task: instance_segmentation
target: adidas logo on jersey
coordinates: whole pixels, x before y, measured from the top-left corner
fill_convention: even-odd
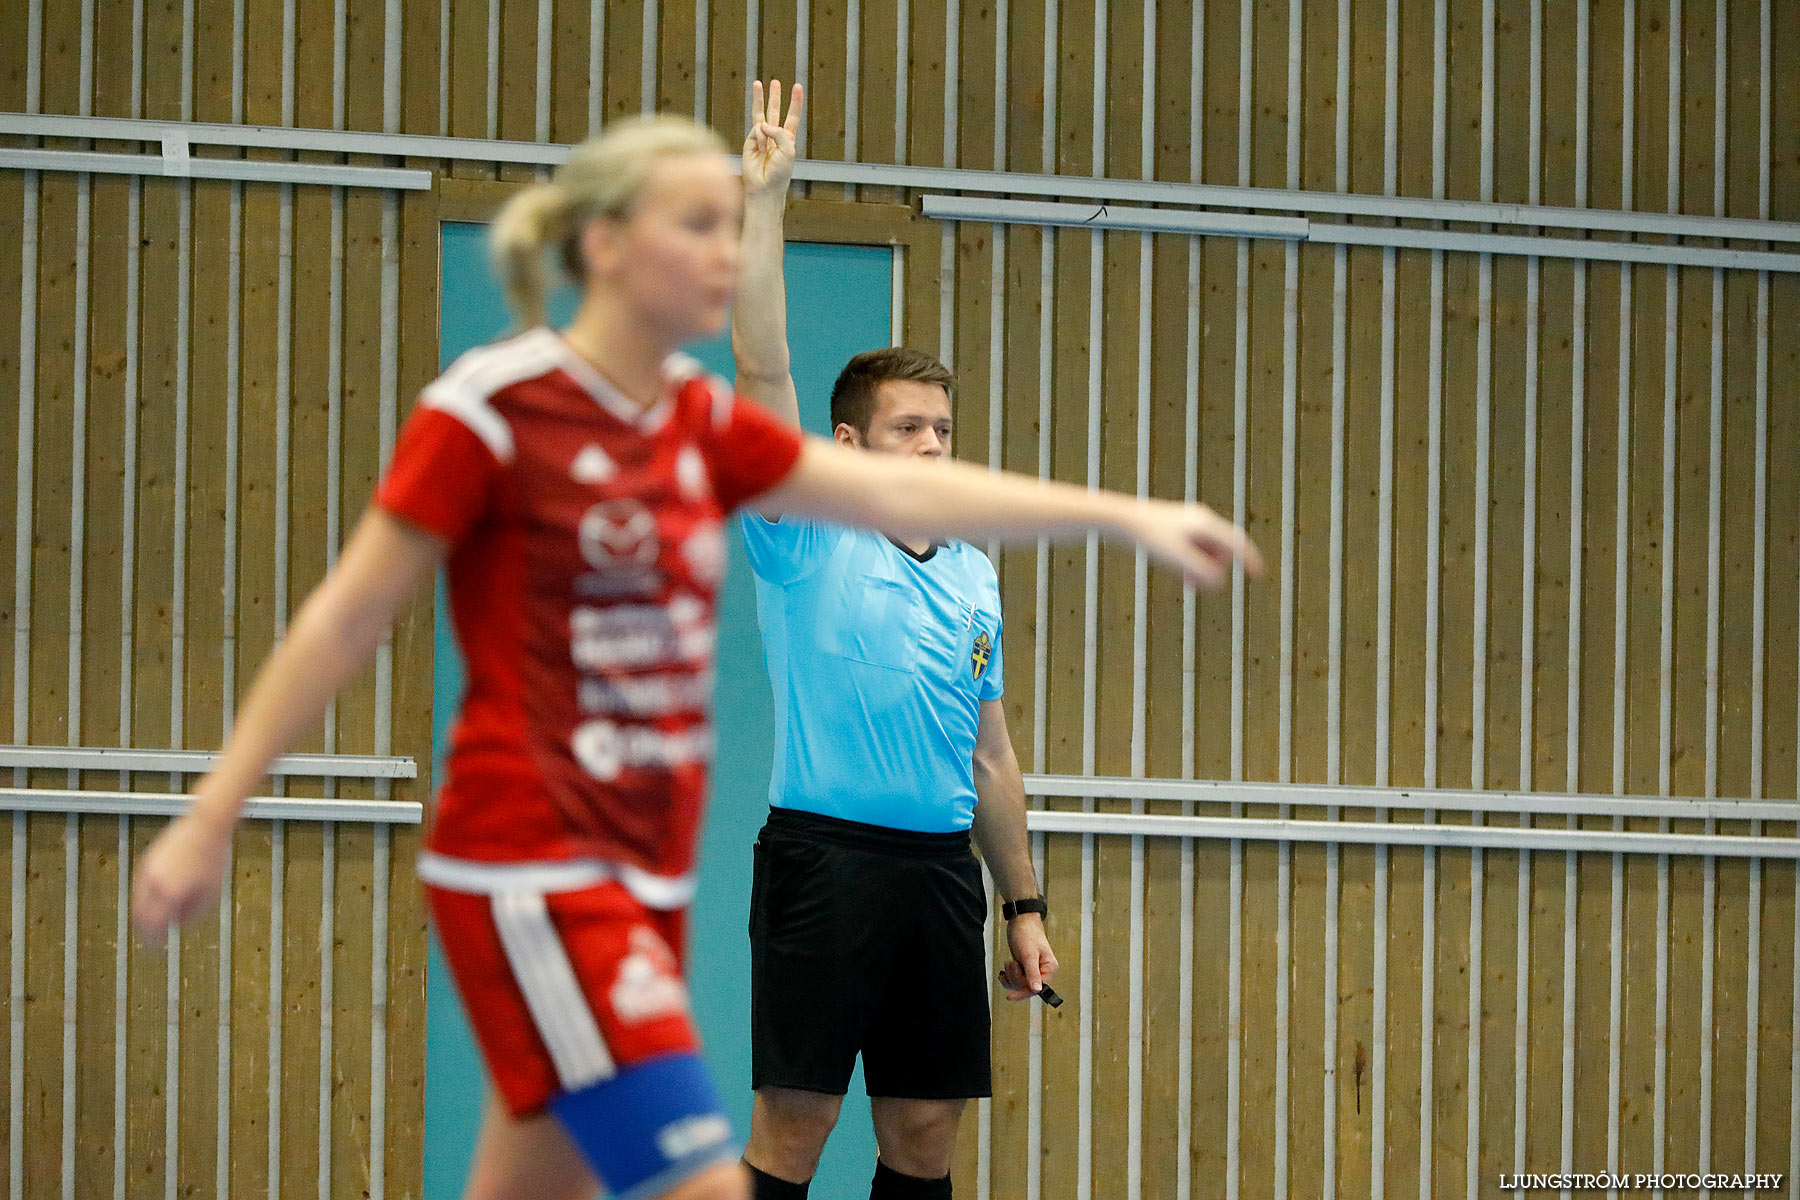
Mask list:
[[[616,463],[597,445],[589,444],[577,454],[570,467],[570,476],[575,482],[588,485],[595,485],[607,482],[617,473]]]

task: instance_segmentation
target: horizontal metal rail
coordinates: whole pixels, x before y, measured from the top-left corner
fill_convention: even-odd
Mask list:
[[[1039,832],[1331,844],[1406,845],[1464,848],[1654,854],[1678,854],[1737,858],[1800,859],[1800,838],[1784,836],[1749,836],[1503,826],[1276,819],[1032,810],[1027,813],[1028,830]]]
[[[1246,236],[1286,240],[1307,240],[1310,223],[1305,218],[1209,211],[998,199],[930,193],[922,197],[922,214],[935,219],[1179,233],[1195,235]]]
[[[1305,240],[1314,243],[1428,249],[1590,261],[1625,262],[1718,269],[1800,273],[1800,254],[1625,241],[1614,241],[1390,227],[1311,223]]]
[[[1190,235],[1245,236],[1316,243],[1424,249],[1568,259],[1800,273],[1800,254],[1654,243],[1426,229],[1388,225],[1354,225],[1316,222],[1297,217],[1278,217],[1130,206],[1058,203],[932,194],[922,196],[922,215],[938,220],[1092,228],[1105,228]]]
[[[186,812],[190,798],[182,793],[152,793],[26,788],[0,788],[0,811],[89,815],[172,816]],[[249,819],[324,822],[415,825],[423,821],[423,807],[419,802],[283,797],[259,797],[248,800],[242,814]]]
[[[1755,241],[1800,242],[1800,223],[1649,212],[1634,212],[1339,193],[878,164],[802,161],[794,174],[801,180],[904,188],[1270,211]],[[573,147],[558,144],[274,127],[10,113],[0,113],[0,134],[35,137],[157,142],[171,146],[212,146],[552,166],[565,162]]]
[[[0,769],[10,768],[121,772],[167,772],[189,774],[204,773],[215,764],[219,756],[215,751],[0,745]],[[411,757],[371,756],[340,754],[291,754],[275,760],[266,773],[271,775],[322,778],[417,779],[417,764]]]
[[[363,167],[237,159],[187,158],[165,155],[100,153],[0,148],[0,168],[34,171],[191,178],[400,190],[429,190],[433,185],[432,173],[422,170]]]
[[[1192,803],[1307,806],[1358,809],[1430,809],[1480,813],[1649,818],[1683,820],[1763,820],[1800,822],[1800,803],[1789,801],[1685,798],[1444,789],[1311,785],[1146,778],[1026,775],[1025,790],[1030,796],[1049,797],[1176,801]]]

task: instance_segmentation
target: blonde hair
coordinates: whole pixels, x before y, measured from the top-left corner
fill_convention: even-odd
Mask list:
[[[494,218],[489,234],[490,256],[514,316],[525,329],[543,323],[549,285],[544,260],[547,249],[555,249],[562,267],[577,284],[586,279],[580,244],[581,231],[594,219],[623,217],[628,214],[658,159],[683,154],[727,150],[724,141],[713,131],[681,116],[648,114],[617,121],[602,133],[578,145],[550,181],[526,187],[511,198]]]

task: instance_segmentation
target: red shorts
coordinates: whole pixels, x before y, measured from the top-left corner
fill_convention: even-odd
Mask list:
[[[441,942],[490,1074],[509,1110],[518,1117],[541,1111],[553,1097],[611,1078],[620,1069],[664,1054],[697,1052],[699,1045],[683,981],[685,912],[648,909],[616,881],[572,891],[476,893],[425,885]]]

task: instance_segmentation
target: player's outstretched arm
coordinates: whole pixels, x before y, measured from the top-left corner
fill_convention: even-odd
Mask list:
[[[741,249],[740,283],[732,318],[732,337],[736,371],[735,389],[765,406],[790,425],[799,425],[798,400],[792,377],[786,330],[784,253],[784,219],[789,185],[797,159],[797,136],[804,99],[802,85],[794,84],[785,120],[781,113],[780,81],[770,80],[766,97],[761,81],[754,83],[752,98],[753,121],[745,141],[742,158],[745,207]]]
[[[133,889],[133,920],[141,936],[153,944],[162,942],[170,928],[210,907],[218,895],[225,858],[240,810],[273,762],[297,737],[320,720],[330,699],[372,658],[400,608],[444,556],[443,542],[380,510],[373,510],[361,520],[337,564],[305,602],[286,636],[262,667],[215,768],[199,783],[188,811],[168,826],[151,845],[137,868]]]
[[[1243,530],[1205,506],[1146,500],[970,466],[845,450],[821,438],[808,437],[799,462],[784,482],[758,500],[758,508],[877,529],[897,537],[951,537],[971,540],[1027,541],[1097,532],[1134,542],[1199,588],[1212,588],[1224,583],[1232,560],[1240,560],[1251,575],[1261,571],[1261,556]]]

